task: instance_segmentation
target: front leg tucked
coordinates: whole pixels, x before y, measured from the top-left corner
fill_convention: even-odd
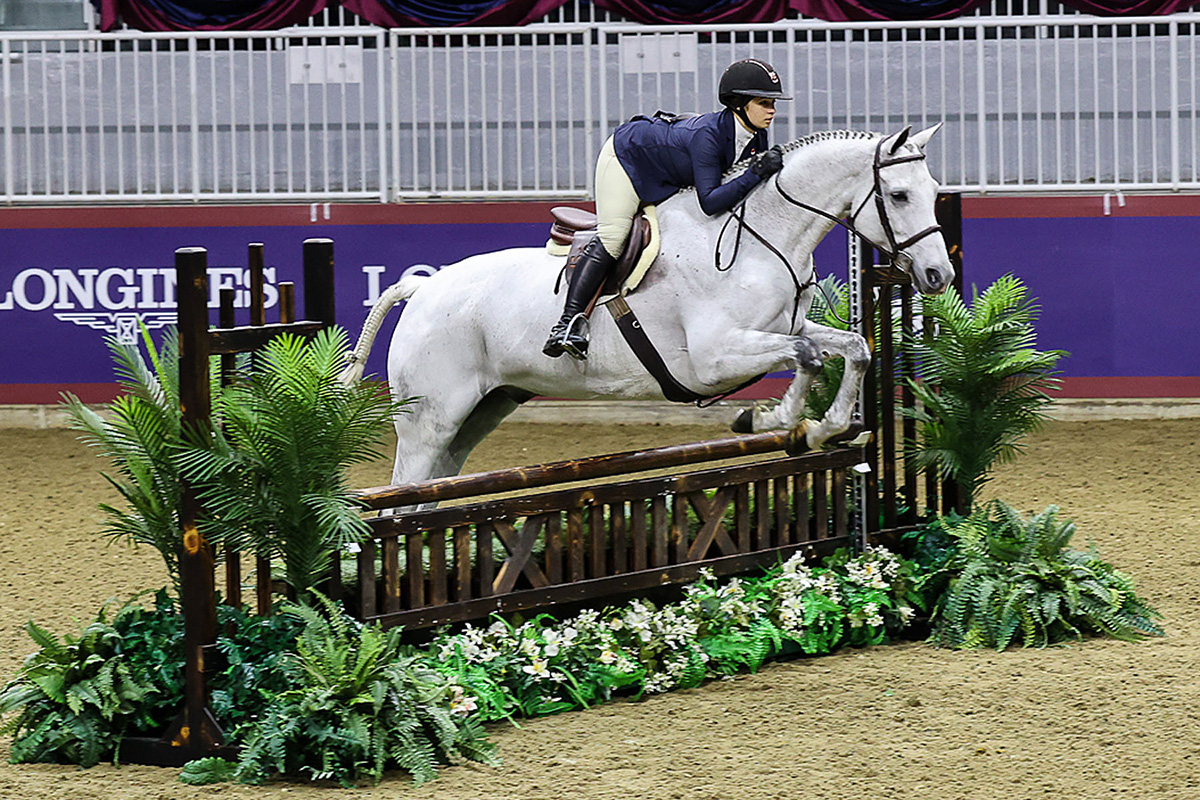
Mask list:
[[[865,339],[857,333],[810,323],[803,328],[804,336],[810,339],[819,352],[822,363],[833,357],[843,357],[845,366],[842,379],[833,401],[822,419],[807,425],[806,436],[809,447],[815,449],[820,447],[830,438],[849,430],[853,409],[861,389],[863,379],[870,364],[870,352]]]
[[[733,429],[737,432],[758,432],[774,430],[791,430],[795,438],[804,437],[804,445],[794,449],[818,449],[831,438],[847,431],[850,427],[853,408],[861,388],[862,380],[870,363],[870,354],[865,340],[858,334],[807,322],[800,337],[794,337],[794,366],[797,374],[775,407],[756,407],[743,411],[734,422]],[[844,358],[845,370],[834,400],[821,420],[805,420],[805,404],[812,381],[820,372],[825,362],[834,357]]]
[[[802,427],[807,396],[812,380],[821,370],[823,363],[819,349],[813,340],[805,336],[792,337],[792,352],[789,365],[795,370],[795,376],[776,405],[772,407],[756,407],[744,410],[734,422],[733,427],[734,432],[759,432],[775,430],[796,430]]]

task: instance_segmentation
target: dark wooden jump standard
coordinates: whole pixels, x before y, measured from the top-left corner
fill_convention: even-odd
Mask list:
[[[175,254],[180,363],[179,389],[184,425],[201,431],[208,426],[211,415],[209,356],[222,356],[223,380],[232,379],[233,355],[257,350],[283,331],[308,335],[334,324],[333,242],[325,238],[304,241],[305,320],[295,321],[293,284],[280,283],[280,323],[266,324],[262,244],[250,244],[250,325],[233,326],[234,289],[220,291],[220,327],[210,330],[208,309],[207,250],[196,247],[178,249]],[[221,752],[224,736],[209,708],[205,677],[206,655],[211,663],[217,634],[214,553],[196,523],[198,510],[195,492],[185,484],[181,503],[180,595],[184,620],[185,676],[185,706],[180,716],[161,739],[127,737],[122,744],[121,759],[132,762],[178,766],[194,758]],[[240,562],[237,553],[226,553],[226,602],[240,603],[241,591]],[[271,606],[269,561],[258,559],[258,611],[269,612]]]

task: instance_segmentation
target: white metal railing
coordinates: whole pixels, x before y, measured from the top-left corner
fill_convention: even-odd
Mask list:
[[[992,0],[973,9],[965,16],[1005,16],[1022,14],[1045,15],[1078,14],[1079,12],[1054,0]],[[552,10],[539,22],[553,24],[602,23],[614,23],[627,21],[617,13],[597,8],[587,0],[569,0]],[[363,20],[340,5],[332,4],[302,24],[302,27],[357,27],[372,28],[372,24]],[[89,30],[99,30],[99,15],[90,0],[79,0],[81,24]],[[788,12],[787,19],[807,19],[802,15]],[[0,18],[0,30],[4,27]],[[0,10],[4,1],[0,0]]]
[[[0,199],[7,203],[236,201],[247,200],[394,200],[439,198],[580,198],[589,195],[594,154],[613,127],[633,114],[655,110],[701,111],[713,108],[719,72],[732,60],[755,55],[773,62],[796,100],[781,105],[772,134],[776,141],[833,128],[886,130],[943,122],[944,128],[932,147],[931,167],[947,189],[971,193],[1172,190],[1200,188],[1196,26],[1200,13],[1114,20],[1075,14],[1012,17],[980,16],[936,22],[835,24],[803,19],[764,26],[651,27],[609,23],[541,24],[521,28],[392,30],[352,27],[228,33],[0,33]]]
[[[12,34],[0,37],[0,79],[3,90],[0,124],[4,197],[11,202],[123,201],[129,202],[320,198],[387,200],[386,117],[390,110],[382,77],[388,52],[388,32],[326,30],[320,37],[299,39],[254,32],[207,34],[131,33]]]

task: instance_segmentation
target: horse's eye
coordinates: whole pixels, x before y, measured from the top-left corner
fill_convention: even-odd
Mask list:
[[[892,200],[898,203],[903,203],[908,201],[908,192],[903,190],[896,190],[889,193]]]

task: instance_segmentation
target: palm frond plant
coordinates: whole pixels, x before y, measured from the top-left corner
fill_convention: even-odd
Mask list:
[[[933,614],[934,630],[930,640],[940,645],[963,649],[988,647],[1001,650],[1018,641],[1024,646],[1040,647],[1089,634],[1103,634],[1127,641],[1163,633],[1155,621],[1162,617],[1138,596],[1130,579],[1101,559],[1094,549],[1083,551],[1067,549],[1076,528],[1073,522],[1059,519],[1059,509],[1053,505],[1027,519],[1009,505],[996,499],[965,517],[946,521],[946,530],[959,544],[947,570],[952,577]]]
[[[197,490],[209,539],[231,551],[282,558],[286,581],[301,597],[328,574],[333,553],[348,543],[361,541],[369,531],[346,479],[347,468],[379,458],[386,430],[407,401],[392,402],[385,388],[368,381],[347,388],[337,380],[349,340],[341,328],[327,329],[311,339],[285,334],[275,338],[263,349],[245,377],[214,396],[214,417],[220,421],[207,441],[198,436],[177,461]]]
[[[112,460],[119,476],[104,475],[129,506],[122,509],[107,503],[99,505],[106,515],[105,535],[156,548],[161,555],[170,577],[178,588],[178,550],[180,535],[178,516],[181,492],[179,471],[173,459],[183,442],[178,381],[179,352],[177,335],[173,329],[167,331],[158,350],[144,327],[142,333],[149,363],[136,345],[120,344],[114,336],[105,340],[113,358],[117,380],[123,391],[101,414],[86,406],[74,394],[63,394],[63,405],[73,429],[81,433],[80,439],[99,450],[99,454]]]
[[[936,468],[943,478],[956,483],[962,512],[968,512],[980,490],[991,477],[994,467],[1012,460],[1022,449],[1023,436],[1040,428],[1047,421],[1046,408],[1053,401],[1048,392],[1057,388],[1056,363],[1068,353],[1060,350],[1038,351],[1034,326],[1040,310],[1020,280],[1008,274],[974,297],[970,308],[954,290],[923,300],[923,313],[936,323],[937,335],[928,342],[918,335],[907,336],[906,345],[913,353],[919,380],[906,379],[920,405],[903,412],[918,421],[918,439],[908,443],[919,469]]]

